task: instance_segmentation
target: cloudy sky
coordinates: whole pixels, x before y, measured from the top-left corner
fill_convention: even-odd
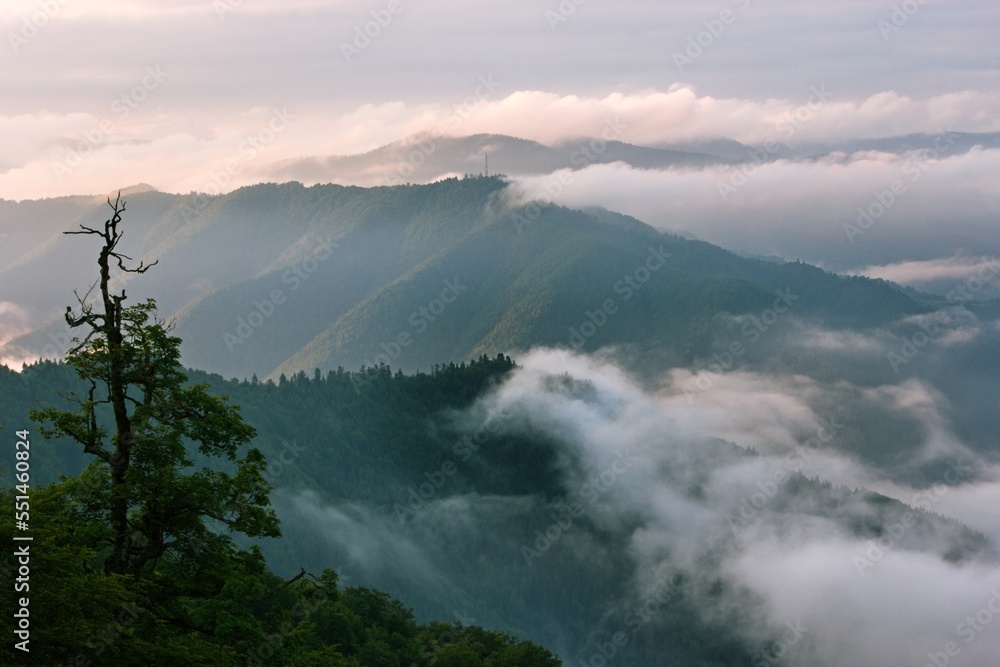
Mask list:
[[[500,132],[549,142],[596,134],[616,116],[625,124],[623,140],[648,144],[721,136],[747,142],[765,142],[810,104],[808,121],[794,128],[794,141],[899,135],[910,132],[1000,131],[1000,63],[995,36],[1000,6],[990,1],[892,3],[880,0],[804,3],[787,0],[716,0],[712,2],[562,0],[424,1],[390,0],[7,0],[0,11],[5,44],[0,50],[0,140],[0,198],[17,199],[104,192],[142,180],[168,192],[204,191],[212,176],[235,159],[239,168],[229,186],[267,179],[267,165],[284,158],[366,151],[419,131],[459,134]]]
[[[303,156],[359,153],[422,132],[461,135],[492,131],[551,143],[599,135],[612,123],[624,141],[650,146],[721,137],[758,145],[776,139],[791,145],[921,133],[1000,132],[1000,4],[993,0],[839,0],[830,3],[783,0],[476,0],[5,0],[0,6],[0,198],[17,200],[100,193],[144,181],[166,192],[217,191],[271,179],[277,162]],[[949,151],[947,145],[932,156],[868,151],[807,161],[775,161],[754,169],[732,192],[721,193],[719,183],[737,183],[734,169],[638,170],[618,164],[595,164],[566,177],[561,205],[598,204],[738,250],[800,258],[837,270],[863,272],[947,294],[964,285],[985,296],[999,295],[1000,149]],[[823,640],[851,631],[859,608],[875,621],[863,625],[867,659],[924,630],[925,642],[907,649],[909,665],[949,639],[961,615],[986,603],[986,589],[1000,581],[995,570],[964,569],[898,550],[898,566],[874,589],[851,571],[851,558],[862,546],[835,534],[791,545],[769,537],[756,542],[758,568],[736,560],[726,564],[785,617],[819,618],[829,593],[846,598]],[[817,415],[804,399],[824,388],[800,379],[766,379],[782,390],[772,406],[748,408],[737,399],[761,395],[762,378],[732,373],[685,413],[716,425],[720,438],[762,434],[751,446],[782,441],[766,418],[782,414],[808,431]],[[991,466],[988,478],[950,493],[936,509],[1000,536],[999,514],[1000,470]],[[995,413],[989,380],[970,384],[968,368],[941,363],[972,389],[952,395],[958,416]],[[850,458],[822,458],[824,475],[910,497]],[[920,383],[898,383],[881,389],[884,402],[921,401],[921,415],[946,415],[945,400]],[[808,332],[813,345],[883,356],[886,339]],[[633,404],[662,406],[605,368],[558,359],[587,377],[604,378]],[[941,342],[960,347],[964,337],[995,351],[998,322],[974,320]],[[665,521],[649,495],[623,499],[620,507],[646,511],[653,529]],[[861,211],[875,211],[896,180],[902,187],[869,225],[852,232]],[[907,597],[914,581],[935,583],[942,591],[934,603]],[[519,181],[525,196],[544,198],[551,173]],[[989,635],[974,650],[995,656],[1000,644]],[[884,617],[908,626],[880,637]],[[949,430],[939,429],[954,450],[964,446]],[[793,572],[794,587],[783,583],[797,561],[810,566]],[[0,316],[19,316],[10,303],[0,303]],[[544,353],[525,362],[549,363]]]

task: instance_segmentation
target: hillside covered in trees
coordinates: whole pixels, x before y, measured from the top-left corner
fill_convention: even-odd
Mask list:
[[[270,503],[265,457],[253,444],[256,433],[227,399],[210,394],[206,383],[191,383],[179,362],[180,341],[158,317],[153,300],[126,305],[127,295],[111,288],[110,268],[115,265],[126,274],[142,275],[156,263],[134,262],[118,248],[124,204],[118,199],[103,226],[83,226],[66,233],[100,238],[98,278],[90,292],[66,309],[65,320],[75,334],[55,396],[2,423],[16,441],[16,474],[4,475],[3,504],[17,509],[0,520],[0,535],[17,548],[4,554],[0,565],[19,596],[4,596],[0,606],[6,618],[13,619],[16,642],[3,643],[3,664],[127,665],[338,665],[358,667],[446,664],[503,666],[560,664],[553,654],[542,647],[460,622],[417,624],[411,611],[386,594],[368,588],[339,586],[337,573],[328,568],[283,578],[270,571],[258,546],[242,546],[235,540],[280,538],[280,523]],[[54,465],[39,475],[47,461],[43,453],[53,445],[73,449],[83,467],[74,476]],[[58,471],[59,481],[43,482]]]
[[[539,543],[538,530],[566,518],[567,509],[581,498],[567,491],[563,446],[542,431],[520,432],[485,426],[472,428],[456,418],[510,379],[520,367],[503,355],[432,367],[432,372],[407,375],[381,368],[296,375],[276,381],[233,380],[189,370],[190,382],[205,383],[240,407],[267,462],[263,476],[276,487],[273,497],[284,537],[259,541],[252,550],[259,591],[274,589],[286,579],[332,566],[351,581],[392,591],[416,610],[418,619],[470,619],[557,647],[564,659],[589,658],[593,643],[624,628],[628,646],[615,650],[622,665],[639,665],[669,659],[697,665],[745,665],[760,649],[727,628],[728,620],[705,621],[702,577],[712,577],[717,601],[740,595],[705,561],[695,573],[678,568],[659,585],[632,596],[633,566],[623,546],[637,525],[634,518],[620,517],[616,526],[604,524],[592,511],[571,519],[570,539]],[[861,490],[852,490],[796,475],[749,525],[779,520],[788,511],[830,520],[861,539],[877,539],[912,510],[896,500]],[[16,373],[0,369],[0,391],[11,398],[0,415],[3,425],[21,423],[34,401],[58,401],[57,390],[78,385],[68,366],[44,361]],[[983,537],[950,520],[920,511],[906,543],[916,549],[943,541],[942,555],[958,563],[987,556],[992,550]],[[58,473],[78,474],[87,458],[66,440],[46,439],[37,444],[36,464],[40,480]],[[720,440],[700,445],[718,467],[734,465],[753,455]],[[45,492],[61,513],[50,538],[56,546],[71,515],[59,497],[65,483]],[[274,599],[290,604],[322,582],[303,577]],[[552,381],[584,401],[591,390],[567,377]],[[447,627],[434,623],[418,628],[410,615],[417,644]],[[340,586],[338,601],[379,593]],[[285,648],[315,645],[322,640],[305,631]],[[248,617],[243,619],[266,637],[273,627]],[[724,523],[719,554],[731,548]],[[253,618],[259,618],[258,607],[241,598]],[[507,651],[529,650],[507,639]],[[209,462],[192,451],[196,466]],[[742,603],[751,611],[757,603],[749,597]],[[392,613],[407,614],[396,602]],[[402,650],[399,638],[388,646]],[[236,540],[249,549],[253,541]]]
[[[568,346],[591,352],[608,345],[634,348],[645,360],[636,369],[659,370],[711,353],[721,319],[761,314],[785,294],[781,312],[834,327],[876,327],[928,309],[885,281],[837,276],[805,263],[751,260],[711,244],[661,232],[633,218],[603,210],[579,211],[544,202],[523,202],[515,186],[500,177],[472,177],[419,185],[369,188],[291,183],[254,185],[221,196],[138,193],[130,198],[129,239],[134,256],[160,260],[155,277],[143,289],[176,324],[186,365],[228,376],[278,379],[279,375],[385,364],[408,371],[429,369],[431,365],[541,345]],[[82,197],[55,201],[0,202],[0,227],[15,230],[0,248],[0,300],[20,304],[39,319],[5,348],[12,358],[19,349],[54,357],[66,348],[61,314],[69,284],[88,284],[88,260],[62,231],[102,220],[104,204]],[[11,286],[33,284],[31,304]],[[48,277],[47,266],[61,266],[58,280]]]
[[[886,561],[932,563],[942,576],[995,566],[998,554],[987,538],[944,514],[940,498],[966,493],[983,478],[995,441],[995,408],[969,379],[986,383],[998,358],[987,327],[978,324],[995,304],[941,304],[883,281],[838,277],[802,263],[747,260],[705,243],[660,234],[625,216],[533,204],[504,208],[505,182],[472,177],[427,186],[378,189],[260,186],[217,199],[180,233],[147,211],[140,246],[164,251],[155,273],[190,253],[207,261],[238,223],[275,242],[254,259],[270,267],[212,264],[211,289],[186,302],[184,267],[165,270],[176,320],[164,321],[155,301],[138,299],[149,265],[120,253],[112,217],[102,229],[88,218],[66,232],[104,237],[97,282],[47,331],[71,348],[65,362],[43,361],[0,371],[0,424],[8,435],[30,429],[33,521],[39,548],[34,624],[59,661],[83,641],[93,665],[154,651],[155,658],[206,665],[274,660],[278,664],[548,664],[610,661],[629,666],[675,663],[712,667],[773,663],[788,647],[788,614],[774,611],[790,576],[800,581],[799,615],[812,623],[838,612],[842,621],[793,639],[801,662],[828,652],[828,641],[857,615],[860,603],[802,583],[823,576],[857,597],[898,581],[869,575]],[[180,332],[196,330],[206,358],[233,362],[221,330],[187,328],[197,321],[216,326],[284,274],[299,279],[303,301],[260,314],[244,358],[271,370],[229,378],[189,367]],[[322,262],[299,277],[301,241],[334,219],[343,225],[337,243],[370,260],[356,283],[351,268]],[[14,277],[42,260],[76,262],[61,237],[19,257],[3,271]],[[427,346],[381,335],[408,331],[413,312],[427,327]],[[259,217],[266,204],[289,214],[291,233]],[[379,340],[382,360],[362,364],[354,344]],[[898,369],[886,361],[904,337],[913,350]],[[892,498],[865,489],[868,481],[897,483]],[[530,342],[532,349],[507,355],[506,341]],[[291,347],[272,357],[274,339]],[[603,285],[616,295],[597,302]]]

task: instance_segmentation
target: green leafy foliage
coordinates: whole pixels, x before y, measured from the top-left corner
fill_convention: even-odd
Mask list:
[[[110,267],[115,262],[124,272],[145,273],[146,265],[126,269],[126,257],[117,250],[124,204],[117,200],[102,230],[81,226],[79,234],[98,235],[104,243],[99,256],[99,305],[79,298],[79,315],[67,308],[66,323],[85,332],[67,355],[66,366],[45,365],[65,372],[62,396],[74,409],[45,407],[29,410],[31,418],[43,424],[34,451],[45,450],[44,440],[69,442],[85,454],[80,474],[31,488],[31,577],[24,576],[23,599],[3,595],[0,606],[8,619],[17,608],[30,607],[32,664],[115,665],[344,665],[351,667],[426,665],[436,663],[436,651],[420,651],[428,631],[415,622],[413,613],[384,593],[357,587],[340,590],[335,573],[326,569],[318,578],[303,571],[286,581],[269,570],[258,546],[239,547],[232,537],[263,538],[280,536],[277,517],[271,507],[263,453],[249,445],[257,433],[226,398],[212,395],[207,383],[191,383],[180,365],[180,341],[157,316],[153,300],[125,308],[125,297],[110,290]],[[492,643],[464,665],[493,665],[512,647],[524,650],[513,638],[486,632]],[[5,552],[0,565],[7,574],[27,566],[24,557]],[[12,512],[0,518],[0,536],[10,545],[15,529]],[[0,651],[3,664],[18,664],[24,656],[8,641]],[[538,648],[526,665],[559,665],[549,651]],[[6,489],[0,497],[6,507],[27,490]],[[479,629],[455,627],[456,642]]]
[[[87,465],[86,484],[69,486],[74,498],[100,523],[107,526],[104,569],[107,573],[128,574],[140,578],[152,571],[159,559],[176,554],[176,545],[206,532],[205,520],[212,520],[251,537],[280,535],[277,518],[269,505],[269,486],[263,478],[264,458],[257,449],[249,449],[241,458],[237,452],[255,436],[255,430],[243,421],[235,407],[207,392],[207,385],[189,384],[180,364],[180,341],[157,316],[152,299],[126,308],[126,295],[111,292],[111,268],[114,263],[125,273],[143,274],[151,266],[126,267],[127,257],[117,249],[123,232],[118,228],[125,208],[119,197],[111,206],[114,211],[101,230],[83,226],[75,234],[99,237],[104,242],[98,256],[99,274],[97,304],[79,297],[79,316],[67,307],[65,318],[70,327],[84,330],[65,358],[87,388],[85,398],[72,391],[63,394],[77,409],[43,408],[31,411],[30,416],[43,424],[42,435],[69,437],[94,459]],[[192,442],[205,459],[223,459],[236,469],[234,474],[212,469],[188,470],[194,463],[187,452]],[[104,426],[97,413],[110,413],[113,426]]]
[[[562,664],[547,650],[504,634],[456,624],[417,624],[411,611],[387,594],[361,587],[340,588],[336,574],[330,569],[315,577],[305,574],[287,581],[268,571],[259,550],[240,551],[223,535],[208,532],[200,539],[186,539],[179,549],[186,557],[166,557],[142,580],[93,567],[105,529],[77,500],[79,478],[33,489],[30,590],[22,594],[30,599],[31,627],[30,664],[131,667],[155,664],[209,665],[343,665],[347,667],[437,665],[447,655],[461,654],[465,645],[481,647],[464,666],[510,665],[510,656],[524,656],[519,665],[545,667]],[[25,664],[24,656],[6,641],[0,650],[0,662],[7,665]],[[10,545],[14,529],[12,514],[0,515],[0,538]],[[0,612],[10,619],[16,608],[14,595],[0,596]],[[15,572],[17,561],[5,551],[0,566],[5,573]],[[13,506],[13,490],[0,494],[4,506]]]

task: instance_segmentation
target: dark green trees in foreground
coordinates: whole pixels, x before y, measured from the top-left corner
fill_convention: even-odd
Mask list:
[[[258,549],[241,550],[224,530],[252,537],[280,536],[277,517],[271,508],[263,454],[247,446],[256,434],[226,399],[209,395],[206,385],[190,385],[180,364],[179,341],[157,317],[152,300],[126,307],[126,293],[114,294],[112,272],[142,274],[152,266],[133,262],[118,249],[123,202],[116,200],[102,230],[83,227],[74,233],[101,238],[96,304],[81,296],[76,312],[68,307],[65,320],[80,333],[66,360],[88,388],[85,395],[65,394],[73,409],[44,408],[33,412],[44,436],[69,436],[94,458],[80,476],[31,490],[31,572],[29,589],[17,595],[30,598],[31,630],[30,653],[15,649],[9,634],[0,651],[2,664],[87,665],[342,665],[356,667],[431,665],[547,666],[561,664],[548,650],[503,634],[452,624],[417,625],[412,613],[387,595],[363,588],[340,588],[332,570],[316,576],[303,572],[287,582],[269,571]],[[0,534],[12,545],[13,511],[0,512]],[[196,469],[189,454],[195,448],[217,466]],[[1,601],[3,618],[12,619],[16,602],[10,592]],[[18,563],[6,554],[0,563],[8,582]],[[3,493],[3,507],[13,508],[14,492]]]

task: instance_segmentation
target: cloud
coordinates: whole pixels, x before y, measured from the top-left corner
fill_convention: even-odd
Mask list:
[[[871,334],[848,330],[833,330],[808,326],[800,329],[791,344],[823,354],[877,355],[882,356],[885,352],[885,343]]]
[[[975,256],[962,252],[947,256],[928,260],[895,262],[891,264],[868,266],[857,270],[857,274],[889,280],[902,284],[920,287],[932,283],[947,281],[954,283],[973,281],[973,285],[991,282],[1000,271],[1000,263],[995,256]]]
[[[63,20],[93,19],[142,21],[172,19],[186,19],[204,15],[218,16],[217,4],[220,8],[223,16],[231,12],[242,12],[259,15],[285,14],[291,12],[313,11],[340,5],[345,6],[348,2],[333,0],[257,0],[251,3],[240,0],[220,0],[216,3],[199,0],[148,0],[140,4],[121,0],[92,0],[86,3],[58,2],[58,10],[48,12]],[[44,7],[31,0],[12,0],[4,5],[4,19],[13,22],[36,15]]]
[[[885,39],[878,26],[893,10],[857,0],[805,8],[789,0],[768,3],[724,2],[736,17],[689,67],[679,70],[672,59],[718,19],[720,10],[681,2],[548,5],[524,0],[485,0],[473,6],[453,0],[424,4],[404,2],[389,23],[377,25],[360,54],[348,60],[342,52],[376,16],[385,16],[387,4],[315,0],[218,0],[53,2],[17,0],[3,4],[0,20],[4,35],[29,35],[25,44],[0,50],[0,86],[6,91],[0,138],[17,149],[3,157],[0,196],[16,199],[109,191],[131,173],[170,192],[190,186],[184,174],[199,174],[230,157],[229,136],[243,131],[241,117],[256,108],[287,107],[299,117],[301,131],[290,132],[273,144],[269,159],[359,152],[420,132],[501,132],[552,143],[600,133],[614,117],[624,122],[622,139],[644,144],[721,137],[756,143],[773,139],[793,143],[920,132],[1000,130],[1000,98],[991,79],[996,46],[989,30],[1000,10],[991,3],[922,5]],[[116,130],[108,144],[134,142],[144,147],[106,149],[83,169],[89,173],[59,182],[48,175],[53,149],[107,118],[109,104],[132,89],[149,65],[169,72],[168,80]],[[457,126],[449,119],[472,98],[476,106]],[[475,96],[483,78],[499,83],[485,100]],[[255,170],[234,180],[238,186],[268,178]],[[962,43],[963,49],[942,59],[938,44]],[[566,14],[556,26],[550,22],[552,12]],[[113,34],[116,38],[94,41],[94,34]]]
[[[890,409],[916,420],[921,424],[923,435],[922,443],[913,443],[910,452],[910,465],[917,465],[930,461],[950,458],[967,461],[976,461],[979,457],[973,452],[955,435],[954,428],[947,417],[947,397],[923,381],[911,378],[898,385],[888,385],[862,390],[863,401],[886,406]]]
[[[815,534],[810,541],[793,545],[780,538],[751,542],[744,552],[727,564],[729,574],[765,599],[768,611],[774,618],[801,622],[808,630],[805,641],[797,647],[795,664],[824,665],[878,665],[886,667],[928,664],[928,654],[942,654],[948,642],[954,642],[961,654],[960,664],[987,664],[1000,648],[1000,641],[989,624],[978,634],[966,619],[992,604],[995,609],[1000,601],[991,602],[1000,586],[1000,569],[984,565],[951,566],[933,555],[896,549],[888,552],[878,561],[878,569],[859,576],[852,562],[867,549],[869,545]]]
[[[387,511],[352,503],[326,503],[311,495],[280,495],[277,504],[292,536],[304,525],[311,541],[323,538],[323,553],[349,571],[392,578],[393,563],[408,562],[407,574],[457,609],[482,593],[456,585],[469,574],[454,543],[474,544],[505,563],[503,576],[553,576],[549,565],[595,574],[610,566],[622,580],[612,586],[612,600],[585,634],[576,626],[551,643],[569,660],[623,626],[619,611],[636,608],[671,575],[682,577],[685,601],[708,627],[723,627],[760,655],[767,655],[789,626],[802,630],[785,655],[786,663],[832,667],[844,664],[913,665],[955,642],[971,665],[1000,650],[996,633],[971,631],[965,620],[989,605],[1000,578],[992,550],[958,525],[849,490],[865,486],[924,510],[958,517],[1000,538],[1000,515],[983,506],[996,496],[1000,470],[969,449],[955,433],[949,398],[924,380],[912,379],[866,387],[843,381],[825,382],[802,375],[744,369],[718,374],[709,388],[691,394],[692,371],[674,368],[655,385],[642,384],[615,362],[613,352],[588,357],[565,350],[537,349],[520,356],[516,372],[467,410],[448,418],[460,431],[496,419],[496,435],[524,434],[554,443],[557,467],[551,474],[567,502],[580,506],[569,527],[554,533],[546,526],[566,505],[533,497],[503,497],[464,493],[431,498],[403,524]],[[853,450],[853,419],[916,423],[917,429],[889,427],[890,440],[866,441],[861,446],[878,449],[904,447],[916,459],[949,457],[952,466],[932,484],[891,478]],[[546,530],[555,537],[525,565],[525,550]],[[800,475],[843,486],[808,485]],[[854,401],[867,406],[868,414],[855,415]]]
[[[267,179],[266,166],[293,157],[359,153],[421,132],[461,135],[483,132],[513,135],[550,144],[586,137],[604,137],[646,145],[724,137],[752,143],[787,140],[786,131],[794,128],[794,141],[831,140],[912,132],[935,132],[958,125],[968,132],[1000,130],[1000,94],[975,92],[916,100],[886,93],[861,101],[826,102],[809,111],[807,120],[794,125],[808,98],[760,101],[699,95],[690,86],[591,97],[532,90],[509,90],[510,84],[490,76],[472,80],[449,101],[439,103],[373,102],[338,114],[299,105],[282,105],[296,118],[286,131],[269,141],[261,160],[233,177],[223,190]],[[5,154],[6,172],[0,176],[0,196],[18,199],[109,191],[128,178],[149,182],[168,192],[203,186],[208,174],[238,156],[242,140],[261,131],[272,106],[195,115],[167,108],[180,74],[172,65],[163,64],[163,79],[127,108],[114,102],[144,80],[143,68],[124,76],[102,112],[35,112],[0,118],[0,135],[13,149]],[[774,204],[774,196],[760,189],[807,180],[868,186],[873,171],[893,172],[889,179],[900,176],[906,162],[895,156],[870,154],[851,157],[851,170],[832,160],[809,165],[778,163],[756,168],[751,184],[734,196],[729,206],[756,202]],[[673,177],[669,190],[684,190],[689,184],[711,201],[719,198],[717,182],[728,182],[733,172],[708,171],[633,178],[632,191],[652,178]],[[55,162],[68,163],[73,152],[83,154],[82,164],[68,173],[56,173]],[[903,104],[907,113],[886,114],[886,99],[891,99],[894,112]],[[998,112],[969,122],[983,108]],[[592,176],[614,175],[598,170]]]
[[[995,257],[972,257],[962,254],[956,254],[949,257],[930,260],[902,262],[881,266],[871,266],[858,270],[859,274],[885,279],[906,284],[917,284],[942,279],[955,280],[964,280],[974,277],[982,278],[985,273],[988,277],[1000,270],[1000,265]]]
[[[10,341],[19,336],[32,330],[35,323],[31,314],[24,308],[16,303],[5,301],[0,301],[0,364],[16,370],[22,363],[31,362],[37,359],[37,355],[10,344]]]
[[[987,466],[982,471],[983,480],[955,488],[950,488],[938,500],[936,504],[937,511],[956,518],[987,535],[996,543],[1000,543],[1000,471],[993,466]]]
[[[766,643],[767,628],[800,621],[809,631],[793,653],[793,664],[876,664],[889,666],[916,664],[948,643],[965,639],[955,629],[972,612],[987,605],[1000,581],[1000,570],[993,564],[971,562],[961,565],[942,559],[948,535],[926,535],[914,527],[877,555],[877,568],[860,575],[855,558],[870,552],[872,543],[851,533],[851,515],[867,516],[875,509],[856,499],[836,510],[836,519],[811,513],[806,499],[766,508],[767,513],[738,531],[735,544],[720,536],[740,501],[765,488],[790,451],[802,451],[804,439],[829,426],[808,404],[819,401],[827,390],[809,378],[770,376],[741,372],[722,374],[713,387],[689,400],[676,389],[690,378],[675,370],[664,391],[650,395],[612,363],[556,350],[537,350],[519,359],[522,367],[484,403],[504,413],[507,425],[550,434],[564,446],[565,489],[571,498],[585,496],[586,485],[605,477],[598,500],[585,509],[600,525],[621,527],[625,517],[639,518],[629,540],[637,578],[649,581],[666,566],[682,569],[692,580],[691,595],[711,585],[711,563],[721,559],[719,572],[735,589],[748,588],[766,615],[764,628],[754,619],[737,626],[749,642]],[[865,400],[922,420],[928,430],[926,440],[913,446],[930,454],[965,455],[941,412],[946,406],[945,398],[922,382],[913,381],[861,391]],[[825,480],[841,470],[878,483],[879,474],[829,447],[816,473]],[[743,606],[734,598],[703,598],[697,603],[706,617],[723,618],[738,608],[743,619],[754,614],[753,606]],[[1000,649],[995,633],[977,633],[961,651],[974,662]],[[708,443],[714,437],[731,438],[743,446],[758,446],[766,456],[748,458],[725,455]],[[636,460],[630,468],[614,468],[615,457],[624,449]],[[962,485],[945,489],[941,497],[970,497]],[[897,485],[894,490],[916,495],[917,489]]]
[[[803,91],[802,98],[756,100],[699,95],[692,86],[676,85],[665,91],[650,90],[632,94],[615,93],[599,98],[521,90],[495,102],[486,102],[473,115],[468,125],[474,131],[509,134],[550,144],[582,137],[599,136],[608,121],[616,119],[623,125],[621,140],[647,145],[724,137],[751,144],[792,139],[796,142],[899,135],[915,132],[937,132],[947,128],[968,127],[971,118],[976,131],[1000,131],[1000,122],[980,116],[972,110],[985,107],[1000,110],[1000,95],[970,91],[918,100],[887,91],[861,100],[838,100],[836,91],[821,89]]]
[[[901,238],[907,239],[905,252],[939,258],[943,249],[991,256],[1000,250],[994,229],[995,213],[988,205],[999,192],[993,175],[1000,167],[1000,150],[974,150],[960,154],[917,155],[868,152],[802,161],[781,160],[728,167],[698,169],[640,170],[621,164],[593,164],[581,170],[517,178],[526,198],[552,200],[552,183],[561,180],[564,186],[554,202],[571,207],[600,206],[633,216],[663,230],[688,234],[733,250],[801,259],[842,272],[858,267],[858,258],[900,260]]]
[[[24,332],[30,325],[31,317],[27,310],[15,303],[6,301],[0,301],[0,344],[4,343]]]

